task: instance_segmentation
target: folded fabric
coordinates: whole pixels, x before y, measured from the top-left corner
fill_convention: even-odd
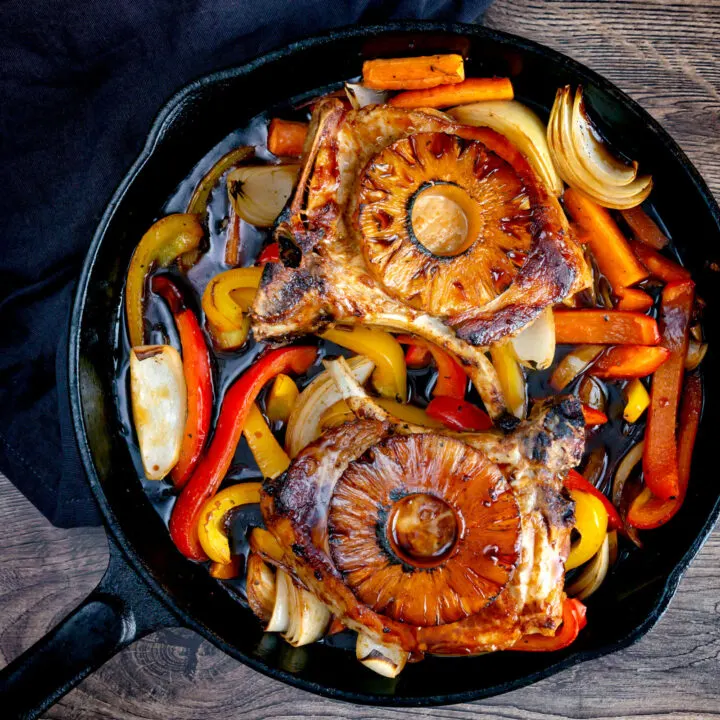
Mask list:
[[[348,0],[342,3],[319,0],[193,0],[95,0],[91,3],[68,3],[63,0],[5,0],[0,11],[0,166],[3,176],[0,215],[3,230],[0,269],[0,470],[55,524],[62,527],[99,523],[99,516],[79,461],[68,409],[66,371],[67,327],[73,289],[88,245],[107,201],[140,151],[156,111],[175,91],[199,75],[237,64],[297,38],[347,24],[406,18],[470,21],[477,19],[489,0]]]

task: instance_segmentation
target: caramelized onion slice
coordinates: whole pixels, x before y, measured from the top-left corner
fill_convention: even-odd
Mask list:
[[[600,586],[606,578],[610,563],[609,541],[607,533],[604,541],[597,553],[588,562],[577,577],[570,586],[566,587],[566,593],[571,597],[575,597],[580,600],[584,600],[592,595]]]
[[[285,632],[288,628],[290,620],[290,610],[291,594],[295,592],[292,580],[287,573],[278,569],[276,575],[276,587],[275,598],[272,613],[269,621],[266,627],[266,631],[271,632]]]
[[[582,88],[578,88],[574,98],[569,85],[557,91],[547,128],[547,140],[551,156],[558,173],[568,185],[583,192],[605,208],[628,209],[643,203],[652,190],[652,179],[649,175],[637,176],[637,163],[628,165],[613,156],[604,144],[596,135],[582,103]]]
[[[263,622],[267,622],[271,619],[275,603],[276,585],[275,574],[272,568],[255,552],[251,552],[248,558],[246,581],[246,591],[248,603],[256,616]]]
[[[563,182],[553,163],[548,145],[546,126],[530,108],[516,101],[486,101],[452,108],[447,114],[465,125],[489,127],[503,135],[520,150],[543,182],[550,193],[559,197],[563,191]]]
[[[634,467],[642,460],[644,447],[644,441],[641,441],[630,449],[619,464],[613,481],[612,494],[612,502],[616,507],[620,507],[623,491],[626,483]]]
[[[150,480],[159,480],[165,477],[175,465],[179,457],[187,411],[187,393],[181,357],[176,349],[167,345],[133,347],[130,354],[131,399],[134,424],[137,433],[145,475]]]
[[[237,215],[247,222],[258,227],[271,227],[284,207],[290,196],[296,182],[300,166],[295,164],[284,165],[242,166],[229,173],[227,179],[228,195]]]
[[[312,381],[299,396],[289,417],[286,434],[286,449],[291,458],[296,456],[299,452],[319,436],[322,432],[321,419],[325,411],[343,397],[329,373],[324,371]],[[358,383],[363,384],[368,380],[374,368],[374,363],[365,356],[357,356],[350,359],[348,363],[353,376]]]
[[[557,366],[552,375],[550,381],[551,386],[557,391],[561,391],[590,366],[605,348],[600,345],[581,345],[564,357]]]
[[[288,597],[289,619],[287,628],[283,635],[284,639],[294,647],[298,647],[312,643],[320,639],[324,634],[330,622],[331,614],[327,607],[311,593],[288,577],[289,586],[288,591]]]
[[[410,654],[396,646],[377,642],[365,633],[360,633],[357,638],[356,649],[356,657],[367,668],[385,677],[394,678],[402,671]]]
[[[703,360],[708,350],[708,344],[698,342],[693,339],[689,341],[685,364],[685,370],[690,371],[695,370]]]
[[[519,362],[526,367],[539,370],[547,369],[553,362],[556,347],[554,317],[552,307],[547,307],[536,320],[522,330],[511,342]]]

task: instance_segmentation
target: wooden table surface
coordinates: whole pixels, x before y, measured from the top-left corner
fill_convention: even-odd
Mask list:
[[[720,531],[716,530],[686,575],[666,615],[651,633],[631,648],[569,670],[524,689],[482,702],[428,710],[395,710],[368,708],[329,701],[274,682],[234,661],[190,631],[168,630],[151,635],[118,655],[47,712],[46,718],[127,718],[138,719],[328,717],[357,718],[444,717],[509,718],[720,718]],[[720,198],[720,0],[588,1],[497,0],[485,17],[489,26],[522,35],[560,50],[596,70],[634,97],[665,126],[701,171],[716,197]],[[4,477],[0,476],[0,660],[8,663],[72,609],[98,582],[108,561],[105,534],[101,528],[64,530],[53,528]]]

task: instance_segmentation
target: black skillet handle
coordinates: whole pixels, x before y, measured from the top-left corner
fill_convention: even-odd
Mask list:
[[[110,561],[107,571],[97,587],[83,602],[46,635],[0,672],[0,715],[7,718],[30,719],[37,717],[92,672],[129,644],[157,629],[182,625],[180,621],[152,592],[129,565],[112,538],[108,538],[110,550]]]

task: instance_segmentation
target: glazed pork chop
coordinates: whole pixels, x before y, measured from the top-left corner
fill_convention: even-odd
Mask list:
[[[276,231],[283,263],[267,264],[252,310],[253,330],[257,339],[281,342],[337,324],[363,324],[416,334],[445,348],[462,362],[492,416],[498,416],[505,408],[496,375],[483,349],[517,333],[547,308],[589,285],[589,272],[581,250],[572,238],[563,211],[521,155],[505,138],[486,128],[463,127],[439,112],[375,106],[349,111],[336,99],[320,102],[313,115],[303,167],[295,195]]]
[[[562,489],[562,476],[580,461],[584,445],[584,423],[580,403],[573,397],[559,397],[536,405],[529,419],[505,435],[498,431],[470,434],[431,430],[396,420],[376,404],[355,381],[343,359],[326,364],[357,419],[329,431],[302,451],[282,477],[264,482],[261,503],[265,525],[277,542],[253,547],[269,562],[286,571],[322,601],[348,627],[414,654],[469,654],[511,647],[525,633],[553,634],[561,622],[564,570],[574,518],[572,501]]]

